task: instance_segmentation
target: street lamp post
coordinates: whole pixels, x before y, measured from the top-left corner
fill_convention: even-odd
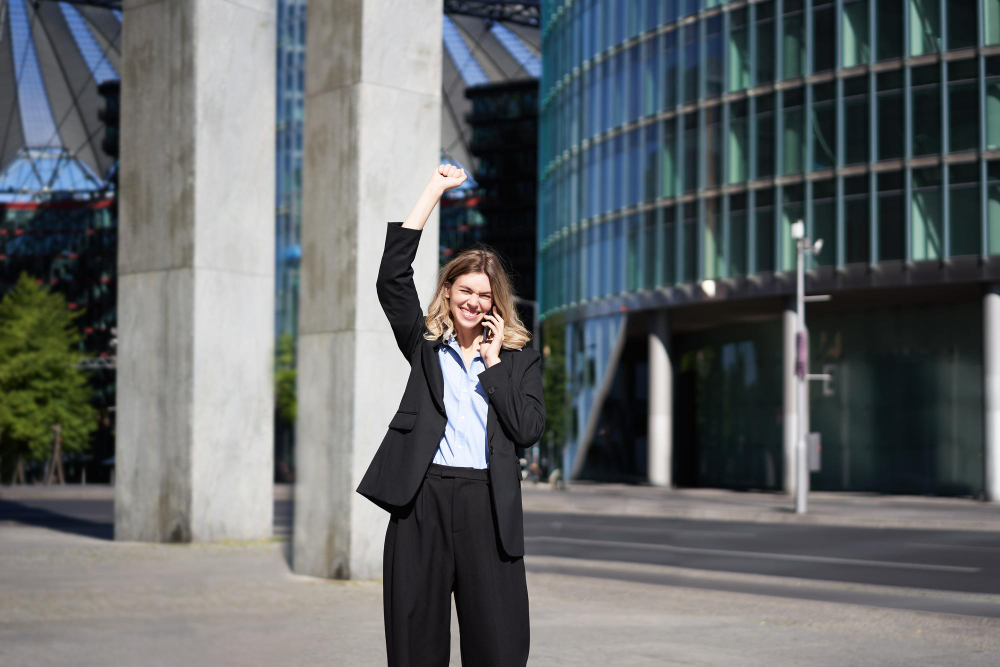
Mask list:
[[[796,438],[796,488],[795,509],[797,514],[804,514],[807,510],[807,498],[809,482],[809,468],[807,446],[807,434],[804,416],[805,403],[807,399],[806,383],[815,377],[808,374],[808,345],[805,321],[805,301],[810,300],[828,300],[828,295],[807,299],[804,293],[804,261],[806,253],[817,254],[822,250],[823,240],[818,238],[814,243],[806,236],[802,219],[792,224],[791,235],[796,242],[797,252],[796,281],[796,367],[797,383],[796,416],[797,429]]]

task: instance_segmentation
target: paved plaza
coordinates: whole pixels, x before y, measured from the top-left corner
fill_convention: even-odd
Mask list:
[[[297,576],[288,567],[289,542],[283,537],[266,542],[201,545],[169,545],[117,542],[88,534],[86,517],[60,524],[0,519],[0,666],[207,665],[385,665],[380,581],[348,582]],[[1000,620],[946,614],[917,612],[711,589],[722,579],[756,586],[780,580],[785,587],[799,584],[790,578],[529,555],[526,559],[531,610],[531,665],[838,665],[996,665],[1000,659]],[[938,596],[1000,606],[1000,596],[893,588],[893,595]],[[807,585],[864,592],[886,587],[830,582]],[[452,664],[460,664],[457,619],[453,612]],[[682,585],[640,583],[642,579],[671,578]],[[18,502],[7,489],[0,496],[7,505]],[[564,567],[575,573],[571,576],[554,572]],[[541,503],[526,499],[526,510]]]

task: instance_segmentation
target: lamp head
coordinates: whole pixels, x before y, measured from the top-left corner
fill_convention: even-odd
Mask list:
[[[791,225],[791,237],[796,240],[800,239],[804,237],[804,224],[802,220],[799,220]]]

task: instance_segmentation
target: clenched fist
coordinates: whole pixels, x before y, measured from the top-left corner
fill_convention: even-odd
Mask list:
[[[467,176],[464,170],[449,164],[441,164],[435,171],[432,177],[429,185],[441,193],[460,186],[466,180]]]

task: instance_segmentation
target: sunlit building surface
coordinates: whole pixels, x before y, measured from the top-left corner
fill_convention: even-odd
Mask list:
[[[804,220],[807,236],[825,242],[820,253],[807,261],[807,293],[833,295],[829,302],[808,304],[811,371],[832,376],[809,387],[809,430],[822,436],[821,469],[810,477],[814,489],[981,495],[987,467],[1000,450],[988,418],[999,399],[983,389],[1000,341],[994,318],[1000,262],[1000,1],[876,0],[805,1],[581,0],[543,3],[539,209],[540,286],[543,318],[566,329],[572,419],[563,464],[575,477],[647,479],[650,452],[667,452],[674,485],[787,489],[788,379],[793,369],[788,312],[795,287],[794,221]],[[650,364],[649,338],[667,321],[667,364]],[[649,412],[667,415],[667,441],[649,442]],[[669,405],[649,405],[649,387],[666,381]]]

